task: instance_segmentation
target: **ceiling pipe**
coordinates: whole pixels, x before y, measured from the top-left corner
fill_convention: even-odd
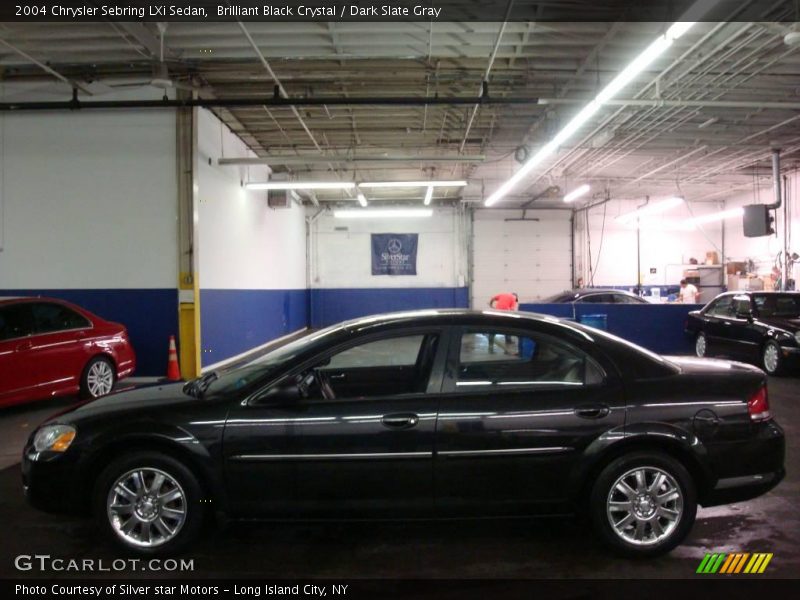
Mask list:
[[[772,210],[780,208],[782,203],[781,190],[780,163],[780,156],[781,150],[777,148],[773,148],[771,157],[772,159],[772,171],[774,195],[774,203],[766,205],[768,209]]]
[[[487,94],[489,78],[509,17],[513,6],[514,0],[509,0],[504,18],[497,35],[495,43],[490,55],[489,61],[482,80],[481,87],[478,93],[478,99]],[[480,103],[476,102],[471,112],[462,141],[459,147],[459,152],[463,152],[475,118],[480,107]]]
[[[386,156],[360,156],[356,157],[338,156],[292,156],[277,155],[257,158],[217,158],[217,164],[221,166],[245,166],[279,164],[283,165],[296,164],[339,163],[393,162],[423,162],[427,163],[440,162],[472,162],[477,163],[485,161],[485,155],[435,156],[418,156],[408,155]]]
[[[88,88],[68,78],[52,68],[48,65],[38,60],[0,37],[0,43],[52,76],[75,89],[76,87],[87,94],[91,95],[91,90]]]
[[[469,97],[437,97],[427,98],[411,96],[330,98],[285,98],[273,95],[268,97],[258,97],[204,98],[103,101],[80,101],[75,97],[69,101],[29,101],[0,103],[0,111],[97,109],[138,109],[149,108],[226,107],[230,108],[243,107],[282,107],[334,105],[473,105],[477,100]],[[482,104],[537,104],[537,98],[493,98],[483,97],[478,101]]]

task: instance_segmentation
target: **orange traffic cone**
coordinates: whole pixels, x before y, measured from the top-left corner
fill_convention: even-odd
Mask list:
[[[177,381],[181,380],[181,377],[177,354],[175,339],[174,335],[169,335],[169,354],[167,372],[167,380],[172,381]]]

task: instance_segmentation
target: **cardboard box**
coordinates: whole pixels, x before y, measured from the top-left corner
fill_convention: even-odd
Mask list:
[[[726,274],[731,275],[745,274],[746,270],[746,263],[743,261],[729,261],[726,265]]]

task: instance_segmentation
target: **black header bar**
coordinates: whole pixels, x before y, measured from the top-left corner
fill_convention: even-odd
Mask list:
[[[705,3],[708,7],[701,16],[691,20],[716,21],[770,21],[789,22],[797,19],[795,0],[512,0],[509,10],[509,0],[122,0],[115,1],[90,0],[14,0],[0,4],[0,21],[61,22],[120,21],[156,22],[161,21],[212,22],[257,22],[465,22],[476,21],[595,22],[637,21],[668,22],[679,20],[693,5]]]

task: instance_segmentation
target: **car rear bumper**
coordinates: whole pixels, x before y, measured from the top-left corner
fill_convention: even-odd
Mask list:
[[[752,424],[755,430],[752,438],[742,442],[709,447],[710,453],[715,455],[719,477],[713,487],[700,496],[700,505],[711,506],[747,500],[757,497],[769,491],[779,484],[785,475],[785,439],[783,430],[773,419],[762,423]]]
[[[766,493],[778,485],[785,476],[785,469],[781,467],[778,471],[723,479],[718,480],[716,486],[703,499],[701,504],[706,507],[743,501],[753,499]]]

